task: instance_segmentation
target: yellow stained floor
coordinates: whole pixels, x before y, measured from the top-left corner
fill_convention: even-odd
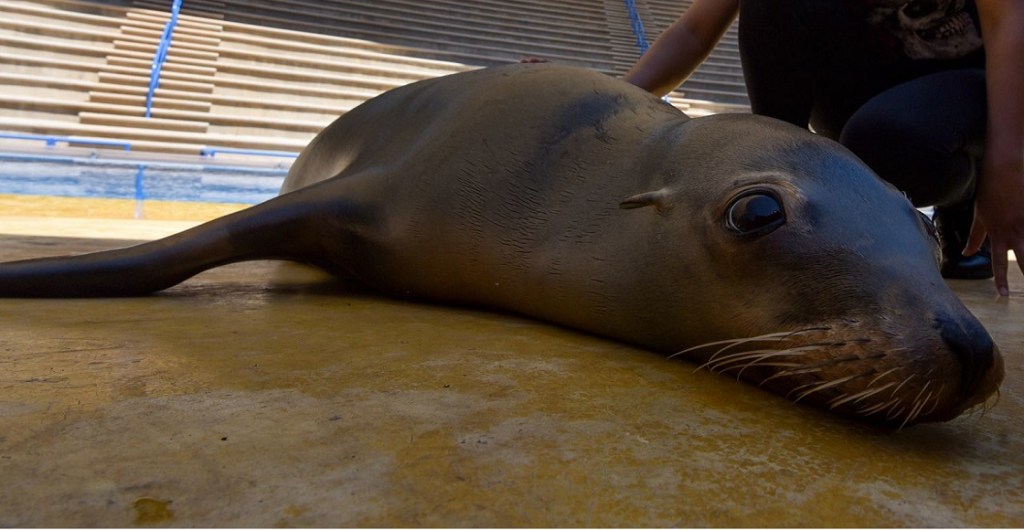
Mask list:
[[[155,297],[119,300],[1,300],[0,310],[0,526],[1023,526],[1024,518],[1024,280],[1014,271],[1011,299],[996,299],[990,282],[954,282],[953,287],[989,328],[1006,357],[1006,380],[995,408],[946,423],[885,432],[796,406],[744,384],[617,343],[502,314],[411,304],[382,298],[301,267],[259,261],[216,269]],[[102,220],[109,208],[131,212],[130,204],[0,197],[0,260],[110,248],[183,228],[181,222]],[[33,207],[62,212],[63,219],[40,219]],[[222,213],[212,208],[196,218]]]

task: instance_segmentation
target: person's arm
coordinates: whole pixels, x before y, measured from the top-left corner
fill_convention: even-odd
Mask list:
[[[985,153],[978,185],[975,221],[964,254],[971,255],[979,250],[987,233],[990,240],[995,281],[999,295],[1009,295],[1007,280],[1008,261],[1007,252],[1013,249],[1019,266],[1024,273],[1024,62],[1020,59],[1024,50],[1024,3],[1019,0],[977,0],[986,55],[986,79],[988,102],[988,123]]]
[[[630,70],[624,75],[623,79],[658,96],[663,96],[679,86],[706,58],[736,17],[739,9],[739,0],[694,0],[691,6],[668,28],[657,38],[655,42]]]

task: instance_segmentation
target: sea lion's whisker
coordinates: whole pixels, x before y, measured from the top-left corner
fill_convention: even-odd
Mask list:
[[[998,403],[1001,397],[1001,390],[997,388],[994,393],[982,402],[974,405],[965,411],[965,413],[972,415],[976,413],[980,413],[982,417],[989,411],[999,404]]]
[[[886,376],[898,370],[898,366],[897,368],[893,368],[888,370],[881,373],[870,382],[868,383],[867,388],[873,386],[877,381]],[[891,383],[882,388],[886,388],[895,383]]]
[[[932,406],[925,414],[930,415],[935,409],[938,405],[940,401],[940,396],[941,396],[945,386],[945,383],[939,387],[938,391],[934,393],[934,402]]]
[[[786,370],[773,375],[760,382],[759,386],[778,377],[783,377],[793,375],[798,375],[808,373],[820,372],[822,368],[841,363],[853,361],[862,360],[862,358],[857,356],[842,357],[829,359],[817,363],[802,365],[804,369],[798,370]],[[799,387],[792,390],[799,390]],[[856,376],[859,377],[866,374]]]
[[[915,377],[915,374],[910,374],[907,378],[902,381],[893,391],[890,395],[890,397],[894,397],[901,388],[907,383]]]
[[[747,338],[731,339],[704,343],[681,350],[667,356],[670,359],[689,353],[707,348],[726,345],[713,354],[712,358],[734,346],[755,340],[768,341],[775,341],[784,340],[786,339],[772,336],[780,334],[770,334],[754,338]]]
[[[858,377],[861,375],[852,375],[823,383],[822,383],[808,390],[796,398],[793,402],[797,403],[805,397],[813,393],[842,384]]]
[[[915,422],[922,412],[924,408],[928,403],[931,399],[934,393],[929,391],[924,397],[919,408],[909,420],[911,422]]]
[[[896,410],[896,406],[903,402],[903,397],[896,397],[899,390],[915,377],[916,374],[911,374],[895,387],[890,395],[893,399],[888,402],[893,404],[888,408],[890,409],[886,416],[886,420],[891,420],[897,417],[905,407],[902,407],[898,410]]]
[[[713,372],[720,367],[724,372],[725,368],[724,365],[737,363],[752,359],[755,363],[759,360],[782,356],[788,356],[801,355],[805,352],[814,350],[817,348],[809,347],[798,347],[789,349],[781,350],[771,349],[773,350],[752,350],[730,354],[714,360],[710,360],[699,367],[698,370],[707,367]],[[793,366],[799,366],[797,363]],[[715,364],[709,367],[713,363]]]
[[[788,368],[792,368],[802,366],[798,363],[774,362],[762,362],[764,359],[757,359],[745,365],[737,372],[736,376],[738,381],[742,376],[743,372],[749,368],[754,367],[765,367]]]
[[[852,375],[840,379],[827,381],[813,381],[793,388],[785,395],[786,399],[790,399],[793,393],[802,391],[802,390],[810,388],[810,390],[808,390],[792,401],[795,403],[799,401],[804,397],[814,392],[846,382],[860,376],[856,375]]]
[[[828,402],[828,408],[832,409],[851,401],[858,402],[866,398],[884,391],[896,383],[890,383],[880,388],[875,389],[871,388],[878,380],[877,378],[870,381],[863,390],[854,394],[847,393],[842,396],[837,397]],[[854,378],[865,378],[873,373],[873,370],[867,369]]]
[[[857,403],[869,397],[881,392],[895,384],[894,382],[891,382],[878,388],[870,388],[871,384],[869,383],[869,388],[860,392],[842,397],[836,398],[829,402],[830,409],[833,409],[851,401]]]
[[[768,350],[764,349],[758,350],[750,350],[729,354],[718,359],[713,358],[701,365],[697,367],[696,371],[707,368],[711,372],[715,373],[716,369],[728,364],[735,362],[741,362],[748,359],[757,357],[761,355],[771,354],[780,351],[775,349]]]
[[[928,380],[918,393],[916,397],[915,395],[914,401],[917,402],[932,383],[933,382],[932,380]]]
[[[685,354],[711,347],[725,345],[725,346],[713,354],[712,358],[717,355],[735,345],[743,343],[746,339],[729,339],[731,340],[718,341],[706,343],[698,345],[678,351],[667,356],[668,359],[672,359]],[[762,339],[766,341],[774,339]]]
[[[817,351],[821,351],[821,346],[831,346],[842,345],[845,343],[815,343],[784,350],[757,350],[746,352],[740,352],[718,359],[714,368],[724,364],[746,360],[746,358],[741,359],[734,356],[742,356],[747,354],[774,351],[779,355],[788,355],[797,354],[802,355],[808,352]],[[823,367],[844,362],[855,361],[873,358],[875,357],[861,357],[854,355],[827,359],[817,363],[799,365],[808,368],[812,368]],[[701,367],[711,363],[710,361]]]
[[[901,406],[899,409],[896,409],[896,405],[903,403],[903,400],[898,400],[891,408],[890,412],[886,416],[886,420],[891,421],[898,417],[903,411],[906,407],[906,405]]]
[[[869,407],[864,408],[857,411],[860,414],[866,415],[866,416],[870,415],[875,414],[883,410],[887,407],[897,404],[901,400],[898,398],[894,398],[887,401],[881,402]]]
[[[915,397],[910,411],[897,430],[901,430],[905,426],[916,418],[927,402],[927,399],[931,396],[930,392],[922,401],[921,397],[930,385],[932,381],[930,380],[926,382],[926,383]]]
[[[819,372],[825,367],[845,362],[879,358],[881,354],[866,357],[850,356],[830,359],[811,365],[804,365],[804,368],[799,370],[783,370],[763,380],[758,384],[761,386],[770,381],[779,377]],[[868,389],[876,383],[880,377],[881,377],[897,369],[892,369],[876,377],[866,385]],[[795,391],[798,391],[815,383],[809,383],[792,389],[787,397]],[[868,376],[872,373],[869,371],[852,376],[849,379]],[[896,383],[889,383],[877,391],[880,391],[891,386]],[[865,391],[850,398],[856,399],[869,390]],[[871,392],[866,395],[872,395],[877,392]]]
[[[752,342],[766,342],[771,341],[776,342],[783,341],[797,335],[818,331],[828,331],[832,328],[826,327],[813,327],[793,331],[769,333],[758,336],[717,341],[705,343],[687,348],[669,355],[668,358],[673,358],[706,348],[724,345],[727,345],[712,355],[712,359],[717,355],[735,346]]]
[[[775,363],[763,362],[764,360],[779,356],[783,356],[804,355],[809,352],[820,351],[818,348],[809,346],[805,347],[800,347],[782,351],[773,354],[769,354],[758,357],[742,367],[737,374],[737,380],[741,377],[743,372],[747,369],[754,366],[761,367],[773,367],[786,368],[809,367],[807,365],[796,363],[787,363],[779,362]]]
[[[790,399],[790,397],[793,393],[815,385],[820,384],[819,382],[810,382],[795,387],[788,392],[785,397],[786,399]]]
[[[980,410],[981,417],[983,417],[998,404],[1000,393],[999,389],[997,389],[994,395],[988,399],[972,407],[972,410]]]
[[[781,377],[822,372],[822,368],[816,367],[814,368],[804,368],[797,370],[783,370],[764,379],[758,385],[759,387],[772,380]]]

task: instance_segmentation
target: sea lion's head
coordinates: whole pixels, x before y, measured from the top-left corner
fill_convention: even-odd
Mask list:
[[[690,307],[708,307],[699,323],[708,342],[679,353],[712,371],[732,374],[798,402],[888,425],[947,420],[987,400],[996,391],[1003,375],[1002,357],[988,333],[945,284],[938,270],[938,242],[930,222],[896,189],[881,180],[853,154],[835,142],[768,118],[720,115],[690,121],[687,155],[703,166],[700,174],[715,176],[626,201],[626,208],[659,203],[670,218],[677,209],[702,217],[679,236],[704,243],[700,252],[687,257],[690,276],[717,279],[688,294]],[[695,140],[708,147],[693,156]]]

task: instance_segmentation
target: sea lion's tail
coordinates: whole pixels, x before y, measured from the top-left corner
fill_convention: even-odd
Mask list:
[[[186,231],[158,240],[130,247],[75,256],[32,259],[0,264],[0,297],[15,298],[54,298],[139,296],[165,289],[208,269],[233,262],[257,259],[281,259],[314,263],[318,261],[319,245],[304,243],[310,241],[310,230],[317,230],[316,215],[320,202],[309,198],[308,188],[281,196],[256,206],[206,223]]]

